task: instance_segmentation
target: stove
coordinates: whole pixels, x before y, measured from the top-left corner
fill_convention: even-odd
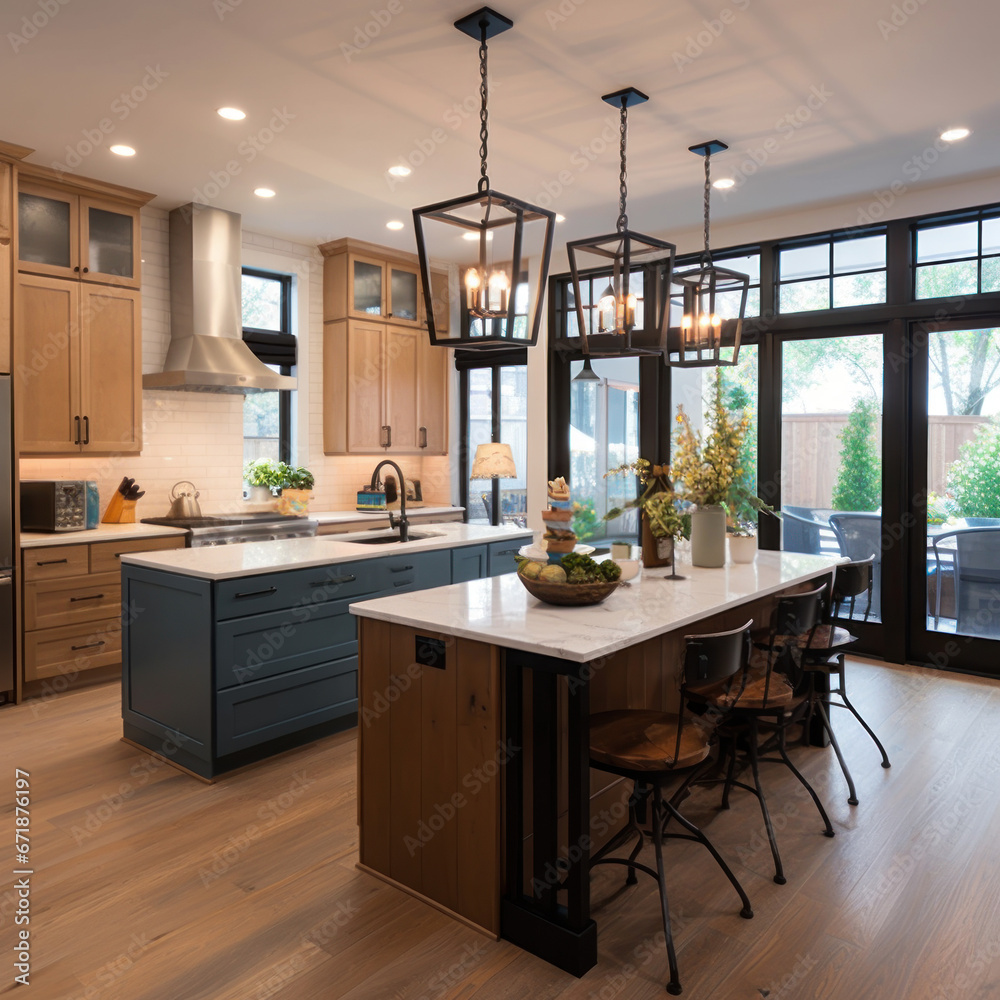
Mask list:
[[[177,518],[163,517],[143,518],[141,522],[187,529],[186,546],[191,548],[300,537],[310,537],[316,535],[319,523],[304,516],[289,516],[271,512],[263,512],[229,516],[207,516],[196,518]]]

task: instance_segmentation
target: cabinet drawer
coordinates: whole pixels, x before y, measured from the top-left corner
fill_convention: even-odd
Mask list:
[[[355,713],[357,709],[357,656],[301,669],[219,692],[217,698],[216,756],[223,756],[325,722]]]
[[[376,574],[371,571],[371,564],[340,564],[222,581],[216,583],[216,619],[220,620],[356,597],[377,592],[379,588]]]
[[[516,557],[521,547],[530,543],[531,537],[489,543],[489,567],[488,572],[491,577],[516,571]]]
[[[379,596],[385,596],[402,591],[427,589],[452,583],[451,550],[440,550],[409,555],[393,556],[376,560],[378,577],[380,581]]]
[[[110,618],[83,624],[45,629],[24,634],[24,662],[25,680],[29,681],[61,675],[75,676],[78,671],[121,663],[121,618]]]
[[[74,545],[62,545],[23,549],[24,582],[56,579],[73,576],[87,574],[89,570],[88,545],[84,544]]]
[[[309,606],[304,606],[223,622],[216,626],[216,689],[221,690],[357,654],[357,625],[346,600]]]
[[[24,585],[24,607],[25,629],[30,630],[68,625],[121,615],[121,589],[119,574],[101,574],[80,579],[35,581]]]
[[[162,537],[99,543],[92,543],[90,547],[90,573],[120,572],[120,555],[128,553],[183,548],[185,544],[184,535],[174,537]]]

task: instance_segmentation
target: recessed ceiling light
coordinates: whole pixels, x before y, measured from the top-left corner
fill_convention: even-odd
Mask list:
[[[557,214],[554,220],[558,223],[564,222],[566,217],[565,216],[561,214]]]
[[[467,241],[479,241],[479,232],[467,232],[463,234],[462,238]],[[487,232],[486,237],[487,241],[492,241],[494,237],[492,232]]]
[[[262,198],[271,198],[275,196],[276,192],[272,189],[265,187],[259,187],[254,189],[254,194]]]
[[[956,127],[942,132],[940,136],[941,140],[948,142],[953,142],[961,140],[967,137],[970,133],[970,129],[963,127]]]
[[[725,178],[720,178],[712,182],[712,187],[717,189],[724,190],[734,187],[736,182],[733,178],[723,177]]]
[[[388,173],[394,176],[401,177],[409,176],[412,171],[410,167],[405,165],[400,164],[392,166],[388,169]]]
[[[115,154],[120,156],[129,157],[136,155],[136,150],[128,145],[120,144],[116,144],[111,146],[110,147],[110,151]]]
[[[404,222],[397,220],[392,220],[386,223],[386,228],[393,230],[400,230],[404,228]]]
[[[230,107],[223,107],[216,110],[218,115],[228,120],[238,121],[246,118],[246,113],[238,108]]]

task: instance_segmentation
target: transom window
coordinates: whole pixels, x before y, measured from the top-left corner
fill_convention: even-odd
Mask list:
[[[1000,216],[995,215],[946,224],[934,224],[918,227],[915,232],[914,266],[915,298],[920,299],[1000,291]]]
[[[780,248],[778,255],[778,313],[793,313],[882,303],[886,302],[886,238],[884,230],[879,233],[825,240],[821,242]]]

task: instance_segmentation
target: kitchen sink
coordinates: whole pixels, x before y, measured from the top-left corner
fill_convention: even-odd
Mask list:
[[[398,531],[394,529],[374,529],[366,532],[349,533],[325,536],[331,540],[368,545],[401,544]],[[444,533],[438,532],[410,531],[408,535],[408,542],[438,537],[443,537]]]

